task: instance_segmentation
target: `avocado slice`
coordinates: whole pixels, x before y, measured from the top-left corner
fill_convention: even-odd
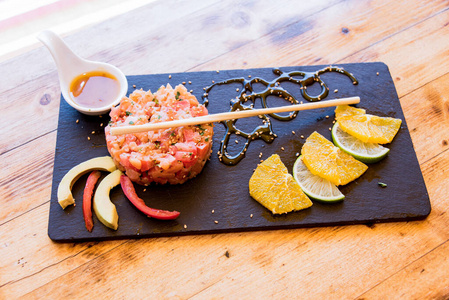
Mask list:
[[[93,207],[96,215],[100,222],[106,226],[112,229],[117,230],[118,226],[118,216],[117,211],[115,205],[111,201],[109,196],[110,190],[116,186],[120,183],[120,177],[123,173],[117,169],[111,173],[106,176],[100,183],[97,188],[94,195],[93,202]]]
[[[64,176],[59,184],[57,194],[58,202],[64,210],[67,206],[75,203],[71,190],[74,183],[83,175],[93,170],[98,170],[111,172],[117,169],[111,157],[109,156],[105,156],[103,157],[96,157],[81,163],[77,165],[67,172]]]

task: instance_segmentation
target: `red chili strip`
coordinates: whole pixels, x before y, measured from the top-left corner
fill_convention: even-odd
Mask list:
[[[137,196],[132,181],[125,175],[121,175],[120,181],[122,189],[126,196],[135,207],[140,211],[149,217],[161,220],[172,220],[177,218],[181,214],[177,211],[171,211],[154,209],[147,206],[143,200]]]
[[[90,232],[91,232],[93,228],[92,211],[91,209],[92,205],[92,199],[93,191],[97,182],[101,175],[101,171],[92,171],[88,177],[84,191],[83,196],[83,213],[86,229]]]

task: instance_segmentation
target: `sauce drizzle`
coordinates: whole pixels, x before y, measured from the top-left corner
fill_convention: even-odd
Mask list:
[[[205,92],[202,97],[205,105],[209,102],[208,95],[214,86],[235,83],[240,83],[242,87],[238,96],[231,100],[231,107],[230,111],[249,110],[253,109],[256,100],[261,99],[263,108],[268,108],[267,101],[267,96],[276,96],[281,97],[293,104],[300,103],[286,90],[279,84],[286,81],[300,85],[299,86],[301,94],[304,99],[311,102],[320,101],[328,96],[329,90],[326,84],[319,76],[324,73],[329,72],[337,72],[349,77],[354,85],[358,84],[357,80],[353,75],[342,68],[334,66],[329,66],[314,72],[296,71],[284,72],[278,68],[273,69],[273,73],[279,76],[270,82],[260,77],[249,78],[239,77],[217,82],[205,88]],[[226,165],[235,165],[243,159],[251,141],[257,139],[261,139],[270,144],[277,136],[273,131],[269,116],[281,121],[287,121],[296,118],[298,112],[294,111],[286,115],[272,114],[259,116],[263,120],[263,125],[258,126],[251,132],[244,132],[236,127],[236,120],[228,120],[221,122],[226,127],[226,132],[220,144],[220,149],[218,153],[219,160]],[[246,139],[244,146],[240,152],[235,155],[229,154],[226,149],[232,134],[239,135]],[[315,96],[309,94],[306,87],[313,85],[317,81],[321,87],[320,93]],[[265,89],[259,92],[254,92],[253,87],[254,83],[259,83],[265,86]],[[250,105],[245,104],[249,101],[251,101]]]

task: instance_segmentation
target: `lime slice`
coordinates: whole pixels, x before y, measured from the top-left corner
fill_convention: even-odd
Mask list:
[[[347,153],[351,155],[358,160],[367,163],[374,163],[379,161],[385,157],[388,153],[389,149],[382,146],[376,143],[366,143],[347,133],[342,130],[337,121],[332,128],[332,137],[334,144]]]
[[[329,181],[316,175],[312,174],[302,160],[302,156],[299,156],[296,161],[293,167],[293,176],[300,186],[304,193],[312,199],[323,202],[337,202],[343,200],[345,197],[339,190],[336,185],[333,184]]]

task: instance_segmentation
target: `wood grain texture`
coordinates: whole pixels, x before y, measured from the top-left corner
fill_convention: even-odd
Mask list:
[[[393,76],[431,201],[432,211],[427,219],[416,222],[303,229],[70,244],[55,244],[46,236],[59,100],[58,79],[49,53],[42,47],[1,63],[0,104],[1,111],[0,156],[5,165],[0,174],[0,299],[25,298],[91,298],[234,299],[272,298],[335,299],[446,299],[448,295],[449,219],[447,212],[449,188],[449,132],[448,79],[449,4],[445,1],[394,1],[390,0],[348,1],[186,1],[167,0],[154,2],[137,10],[84,29],[65,37],[74,50],[86,58],[110,62],[120,67],[127,75],[165,73],[184,71],[381,61],[387,63]]]
[[[406,116],[410,123],[409,123],[411,135],[416,152],[419,153],[418,158],[420,162],[425,162],[431,159],[437,154],[444,152],[448,149],[449,141],[449,135],[447,131],[449,123],[449,88],[446,83],[449,79],[449,73],[442,76],[401,98],[402,106],[407,113]]]
[[[50,198],[51,188],[51,182],[55,151],[54,146],[56,142],[56,132],[54,131],[29,142],[2,155],[2,159],[9,162],[5,167],[0,175],[0,204],[2,208],[0,212],[0,224],[5,223],[12,219],[25,213],[29,210],[48,202]]]

